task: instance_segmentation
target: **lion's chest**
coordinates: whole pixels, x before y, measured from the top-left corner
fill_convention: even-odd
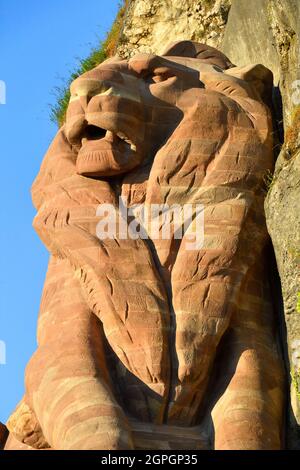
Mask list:
[[[193,116],[183,121],[168,141],[157,153],[150,169],[139,169],[123,179],[122,196],[131,208],[137,207],[139,212],[143,210],[143,217],[149,238],[164,277],[170,277],[179,250],[185,251],[187,247],[183,241],[191,236],[184,237],[189,229],[199,240],[203,239],[203,214],[213,207],[217,221],[230,222],[232,212],[227,202],[234,198],[239,182],[254,171],[249,141],[254,149],[258,138],[247,115],[231,100],[225,103],[214,93],[210,102],[205,94],[194,111]],[[261,153],[261,149],[256,148],[257,154]],[[214,246],[218,241],[209,246]]]

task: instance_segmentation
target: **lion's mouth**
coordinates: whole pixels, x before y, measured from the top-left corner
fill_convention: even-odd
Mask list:
[[[109,142],[115,145],[122,144],[122,143],[129,147],[131,151],[136,152],[136,145],[123,133],[119,132],[115,133],[109,130],[104,129],[94,125],[88,125],[84,130],[82,135],[81,142],[82,147],[86,146],[90,141],[98,141],[104,139]]]
[[[94,177],[116,175],[129,171],[138,165],[142,159],[140,152],[137,152],[136,146],[123,132],[114,132],[97,126],[93,124],[89,124],[82,130],[81,137],[81,146],[78,153],[76,165],[77,167],[77,173],[86,176]]]
[[[97,140],[105,137],[105,136],[107,132],[106,130],[96,126],[92,125],[88,125],[85,129],[84,132],[84,136],[82,137],[82,141],[85,140]]]

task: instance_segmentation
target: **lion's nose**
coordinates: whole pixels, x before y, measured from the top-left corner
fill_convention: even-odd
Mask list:
[[[74,81],[71,85],[70,89],[71,95],[70,102],[77,100],[81,101],[82,105],[86,106],[92,97],[100,94],[104,94],[109,91],[110,87],[102,81],[90,78],[80,78],[80,77]]]

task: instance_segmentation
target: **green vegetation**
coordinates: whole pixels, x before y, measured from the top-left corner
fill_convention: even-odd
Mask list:
[[[298,292],[297,295],[297,300],[296,309],[297,313],[300,313],[300,292]]]
[[[285,135],[285,146],[286,150],[287,158],[288,159],[293,156],[297,149],[299,148],[300,144],[300,137],[299,139],[300,131],[300,105],[297,105],[293,110],[291,117],[291,124],[287,129]]]
[[[264,188],[266,193],[270,191],[273,185],[275,180],[274,175],[270,170],[267,170],[267,171],[263,178]]]
[[[120,5],[118,13],[110,31],[107,35],[105,40],[100,42],[100,44],[92,50],[88,57],[79,61],[77,68],[73,71],[63,87],[57,87],[55,91],[56,92],[57,100],[56,104],[51,109],[51,120],[60,126],[64,123],[65,119],[66,110],[69,102],[70,94],[69,88],[72,81],[82,74],[92,69],[108,58],[114,55],[116,51],[116,47],[122,30],[126,9],[129,3],[129,0],[124,0]]]
[[[291,377],[291,382],[293,386],[295,389],[297,398],[300,400],[300,385],[299,383],[300,379],[299,374],[296,373],[294,369],[295,368],[292,368],[290,373]]]
[[[289,255],[293,258],[294,258],[294,260],[298,265],[299,263],[299,268],[300,266],[300,250],[298,249],[293,248],[289,247],[288,250]]]

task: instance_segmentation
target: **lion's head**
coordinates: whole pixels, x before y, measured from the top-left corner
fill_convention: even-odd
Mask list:
[[[239,78],[245,78],[256,86],[246,91],[249,97],[257,92],[264,95],[272,80],[271,73],[260,65],[246,69],[236,69],[221,52],[208,46],[187,41],[172,44],[162,56],[139,54],[127,61],[116,58],[110,59],[76,79],[71,86],[71,97],[67,112],[65,130],[66,138],[78,152],[77,165],[77,173],[86,176],[109,176],[129,171],[153,155],[189,112],[198,95],[205,93],[209,81],[220,81],[223,85],[219,91],[226,94],[226,88],[233,84],[235,89],[240,87]],[[241,89],[241,96],[246,93]]]

